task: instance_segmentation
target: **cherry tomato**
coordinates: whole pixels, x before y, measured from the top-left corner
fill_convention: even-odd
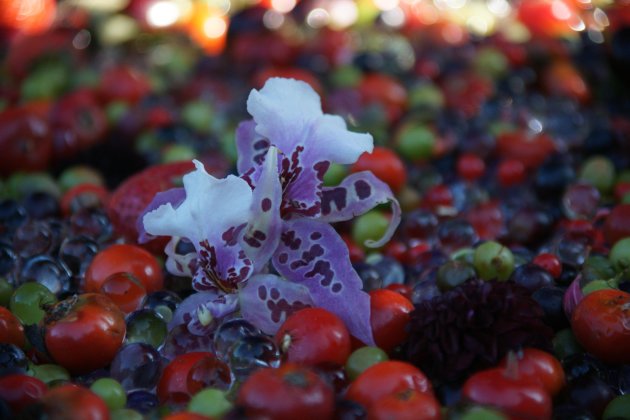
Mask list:
[[[607,363],[620,364],[630,363],[630,331],[627,327],[630,323],[630,294],[621,290],[611,289],[605,289],[592,292],[587,295],[579,302],[572,315],[571,323],[573,331],[578,342],[583,346],[585,350]]]
[[[334,392],[320,377],[308,368],[291,363],[287,363],[277,368],[267,368],[256,371],[245,381],[239,391],[237,403],[244,407],[247,417],[258,418],[272,418],[276,420],[305,420],[309,419],[319,420],[332,418],[334,411]]]
[[[400,294],[404,297],[410,301],[411,301],[411,298],[413,291],[411,287],[407,285],[399,283],[393,283],[385,287],[386,290],[389,290]]]
[[[88,267],[85,274],[85,279],[84,290],[88,292],[99,292],[102,285],[110,275],[120,272],[125,272],[134,275],[143,285],[148,293],[154,292],[162,289],[163,285],[163,274],[156,258],[151,254],[138,246],[127,244],[115,244],[99,252],[94,258]]]
[[[65,159],[73,157],[80,151],[88,148],[103,140],[107,127],[107,116],[97,101],[94,93],[86,88],[67,95],[56,102],[50,113],[50,119],[53,131],[54,147],[54,155],[56,159]]]
[[[429,188],[425,193],[422,202],[423,207],[431,209],[437,209],[441,207],[451,207],[453,204],[453,195],[451,191],[447,185],[442,184],[438,184]]]
[[[121,346],[125,336],[126,330],[124,315],[112,301],[105,295],[89,293],[72,297],[58,303],[52,308],[44,319],[45,335],[45,345],[52,358],[59,364],[74,374],[88,373],[96,369],[104,367],[111,362]]]
[[[532,382],[530,378],[525,378],[510,374],[506,369],[495,368],[478,372],[468,378],[462,389],[462,398],[472,403],[497,407],[512,419],[551,419],[552,411],[552,401],[546,390],[538,382]]]
[[[511,356],[507,355],[501,362],[499,366],[505,369],[509,369],[510,363],[513,363],[519,377],[528,379],[534,382],[538,381],[552,397],[558,394],[560,390],[564,387],[566,383],[564,370],[560,362],[552,355],[541,350],[533,348],[526,348]],[[513,361],[508,360],[511,357],[515,357]]]
[[[350,172],[354,173],[362,171],[371,171],[374,175],[387,184],[395,192],[399,192],[406,183],[407,174],[404,164],[398,155],[393,151],[387,148],[376,146],[372,153],[363,153],[352,167]]]
[[[553,2],[545,0],[527,0],[519,3],[517,11],[518,18],[529,30],[534,36],[551,37],[566,35],[572,32],[571,25],[577,18],[576,11],[570,3],[566,0],[557,0],[557,2]]]
[[[532,262],[537,265],[544,269],[548,272],[555,278],[559,278],[562,273],[562,265],[558,258],[554,254],[548,253],[542,253],[536,256]]]
[[[365,76],[357,87],[363,103],[367,105],[374,104],[381,104],[385,109],[389,122],[396,121],[401,117],[407,106],[408,97],[406,89],[395,79],[390,76],[380,73],[373,73]]]
[[[302,365],[319,366],[333,364],[331,365],[343,366],[351,352],[350,335],[343,321],[334,314],[322,308],[304,308],[290,315],[281,326],[275,336],[275,341],[282,352],[286,361]]]
[[[97,395],[88,389],[83,387],[72,384],[65,384],[50,389],[43,397],[42,400],[44,411],[48,418],[52,419],[75,420],[107,420],[110,418],[109,411],[105,402]]]
[[[46,169],[51,162],[53,149],[53,143],[49,126],[46,115],[48,111],[41,107],[30,106],[28,107],[10,108],[0,113],[0,161],[0,175],[7,175],[19,171],[34,171]]]
[[[180,404],[188,402],[191,397],[188,386],[188,379],[190,371],[196,364],[205,358],[215,359],[214,354],[209,352],[192,352],[178,356],[166,366],[161,376],[157,386],[157,397],[161,404],[170,403]]]
[[[368,420],[389,420],[393,419],[400,420],[437,420],[441,419],[441,408],[439,402],[431,395],[413,390],[408,390],[399,393],[395,393],[384,396],[373,403],[368,413]]]
[[[104,206],[107,204],[109,197],[109,192],[103,186],[92,184],[80,184],[72,187],[64,193],[61,199],[60,206],[64,215],[68,216],[82,208],[89,207]]]
[[[120,101],[132,104],[136,104],[146,95],[150,92],[151,88],[150,83],[145,75],[132,68],[122,65],[109,68],[103,73],[99,87],[99,93],[102,99],[107,103],[114,101]]]
[[[369,291],[370,299],[370,308],[371,310],[370,321],[374,338],[376,345],[387,353],[391,353],[396,347],[404,342],[408,334],[406,330],[407,325],[410,319],[410,313],[414,308],[412,302],[407,298],[401,294],[390,290],[382,289]]]
[[[499,163],[497,171],[497,178],[500,185],[504,187],[510,187],[522,183],[526,177],[526,170],[525,166],[521,161],[514,159],[506,159]]]
[[[466,219],[474,228],[480,239],[485,240],[493,240],[499,237],[505,229],[505,221],[501,203],[497,200],[491,200],[479,204],[466,213]]]
[[[474,181],[480,178],[484,174],[485,170],[485,162],[478,156],[474,154],[470,153],[465,153],[460,156],[457,161],[457,166],[456,166],[458,174],[460,177],[468,181]]]
[[[384,361],[371,366],[358,376],[350,385],[346,394],[346,398],[362,405],[369,411],[373,403],[385,396],[410,390],[414,390],[429,395],[433,396],[432,386],[424,374],[414,366],[408,363],[397,361]]]
[[[607,241],[611,246],[619,240],[624,238],[630,236],[630,204],[619,204],[612,209],[605,222],[604,227],[604,234]]]
[[[39,379],[25,374],[10,374],[5,376],[0,377],[0,398],[7,402],[13,411],[17,414],[26,407],[36,402],[45,394],[47,387],[45,383]]]
[[[497,136],[496,152],[504,159],[514,159],[519,161],[528,168],[534,168],[540,165],[555,149],[553,141],[549,135],[545,133],[531,135],[521,131],[504,132]]]
[[[100,292],[108,297],[118,306],[120,310],[128,314],[136,310],[141,308],[143,302],[146,297],[146,289],[132,274],[119,272],[111,275],[102,283]]]
[[[21,323],[15,315],[8,309],[6,307],[0,306],[0,343],[10,343],[22,348],[26,345],[26,339],[24,333],[24,329]]]

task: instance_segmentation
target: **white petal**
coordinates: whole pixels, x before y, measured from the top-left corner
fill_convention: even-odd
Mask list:
[[[305,146],[305,152],[315,161],[325,160],[340,163],[354,163],[363,152],[372,151],[373,145],[372,135],[348,132],[344,119],[337,116],[323,114],[319,96],[307,83],[293,79],[271,78],[260,91],[252,90],[247,101],[247,108],[256,123],[256,133],[267,139],[284,153],[290,155],[297,145]]]
[[[186,198],[176,209],[170,204],[166,204],[146,214],[143,219],[144,226],[147,232],[154,235],[178,236],[187,238],[197,245],[200,241],[207,240],[214,244],[228,228],[242,224],[248,221],[252,197],[252,190],[245,181],[235,176],[231,175],[223,179],[218,179],[207,173],[200,162],[194,161],[197,169],[183,177],[183,181],[186,192]]]

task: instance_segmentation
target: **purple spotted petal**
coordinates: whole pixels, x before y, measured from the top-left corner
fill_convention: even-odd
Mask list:
[[[276,147],[270,147],[267,153],[253,194],[251,212],[251,220],[247,225],[241,244],[245,252],[252,261],[257,272],[267,265],[278,244],[282,223],[280,215],[280,206],[282,198],[282,191],[278,175],[277,163],[278,153]]]
[[[171,321],[168,326],[169,330],[183,324],[187,326],[189,331],[196,335],[206,335],[213,332],[222,318],[236,310],[238,305],[238,295],[223,293],[216,289],[210,291],[194,293],[182,301],[177,308]]]
[[[283,193],[281,211],[283,218],[290,218],[293,214],[308,217],[315,217],[319,215],[321,207],[321,193],[323,181],[323,177],[331,162],[319,159],[316,153],[301,146],[298,146],[287,155],[281,157],[279,170]]]
[[[218,287],[224,291],[229,292],[234,292],[238,287],[242,283],[250,277],[253,273],[253,264],[251,260],[240,246],[240,234],[236,231],[234,242],[230,241],[226,241],[222,244],[216,247],[210,244],[206,241],[201,242],[198,249],[197,268],[192,281],[193,288],[198,291],[206,291]],[[243,230],[246,225],[241,225],[236,230]]]
[[[370,304],[369,295],[362,291],[362,282],[350,263],[348,248],[339,235],[329,224],[310,219],[301,218],[285,222],[279,246],[273,257],[274,266],[280,274],[289,280],[307,287],[315,305],[331,311],[341,318],[354,336],[368,345],[374,345],[370,324]]]
[[[253,275],[239,294],[241,313],[243,317],[264,332],[271,335],[275,334],[279,328],[289,315],[303,308],[313,306],[312,300],[308,290],[305,286],[282,279],[277,276],[269,274]]]
[[[149,204],[141,213],[136,222],[136,228],[139,234],[138,241],[141,244],[149,241],[155,237],[147,233],[144,226],[143,219],[144,215],[151,211],[152,211],[164,204],[170,203],[175,208],[181,204],[186,199],[186,193],[184,188],[180,187],[167,190],[167,191],[157,193]]]
[[[401,210],[399,204],[389,186],[374,176],[372,172],[364,171],[348,175],[339,186],[323,188],[321,215],[318,220],[330,223],[349,220],[370,210],[380,204],[390,202],[392,206],[392,217],[388,229],[382,238],[377,241],[369,240],[364,244],[371,247],[379,247],[385,244],[393,235],[401,219]]]
[[[255,132],[256,123],[252,120],[241,122],[236,130],[236,145],[238,154],[237,165],[238,174],[243,175],[251,171],[251,169],[261,165],[269,148],[270,142]]]

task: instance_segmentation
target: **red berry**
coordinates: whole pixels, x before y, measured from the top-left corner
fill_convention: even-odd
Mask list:
[[[343,321],[334,314],[322,308],[306,308],[298,311],[289,316],[282,325],[275,336],[276,343],[283,353],[286,361],[303,365],[317,366],[332,365],[343,366],[351,352],[350,341],[350,335]]]
[[[542,253],[534,258],[533,263],[541,267],[547,271],[555,278],[559,278],[562,272],[562,265],[558,258],[554,255],[549,253]]]
[[[437,209],[441,207],[451,207],[453,204],[453,196],[450,190],[447,185],[442,184],[438,184],[430,188],[426,191],[422,202],[423,206],[432,209]]]
[[[24,328],[16,316],[8,309],[6,307],[0,306],[0,343],[10,343],[22,348],[26,345],[26,339],[24,333]]]
[[[407,325],[410,319],[410,313],[414,308],[412,302],[407,298],[401,294],[390,290],[382,289],[369,291],[370,299],[370,306],[371,312],[370,321],[374,338],[376,345],[388,353],[392,351],[406,339],[408,334],[406,330]]]
[[[369,105],[372,104],[379,104],[384,107],[390,122],[397,120],[401,117],[407,106],[408,97],[406,89],[397,80],[390,76],[380,73],[373,73],[365,76],[360,82],[358,89],[363,104]]]
[[[16,415],[25,408],[37,402],[43,396],[47,389],[46,384],[39,379],[25,374],[10,374],[0,377],[0,398],[7,402]]]
[[[83,287],[86,292],[100,292],[103,284],[111,275],[122,272],[132,274],[136,279],[140,281],[148,293],[154,292],[162,289],[163,285],[163,275],[162,270],[156,258],[151,254],[138,246],[126,244],[114,244],[96,254],[87,269],[85,275],[85,281]]]
[[[496,152],[504,159],[513,159],[519,161],[528,168],[534,168],[538,166],[555,150],[555,146],[550,136],[546,133],[542,133],[534,135],[520,131],[504,132],[497,136]]]
[[[525,166],[521,161],[514,159],[506,159],[499,163],[497,171],[497,176],[499,184],[504,187],[509,187],[520,184],[525,180],[526,174],[526,170]]]
[[[474,181],[480,178],[484,174],[485,170],[485,162],[478,156],[474,154],[470,153],[466,153],[461,155],[458,159],[457,164],[457,171],[459,176],[464,179],[468,181]]]
[[[606,219],[604,226],[604,235],[608,243],[612,246],[619,240],[630,236],[630,204],[620,204],[614,207]]]
[[[414,366],[408,363],[397,361],[384,361],[371,366],[360,374],[350,385],[346,394],[347,399],[357,402],[365,407],[369,412],[373,403],[388,395],[405,392],[411,390],[417,391],[421,393],[433,396],[432,386],[424,374]]]
[[[190,371],[197,363],[206,358],[216,359],[213,353],[207,352],[190,352],[176,357],[164,368],[156,389],[157,397],[161,404],[181,404],[186,403],[191,399],[191,394],[188,385],[188,380]]]
[[[108,296],[121,310],[127,314],[141,308],[143,302],[146,297],[146,289],[138,279],[132,274],[124,272],[118,272],[107,277],[101,285],[100,290],[101,293]]]
[[[363,153],[352,167],[350,172],[354,173],[364,171],[371,171],[374,175],[387,184],[395,193],[400,191],[406,182],[407,175],[405,167],[401,159],[395,152],[388,148],[376,146],[372,153]]]
[[[64,384],[50,389],[42,398],[43,408],[47,418],[53,419],[76,420],[105,420],[110,418],[109,411],[103,399],[88,389],[83,387],[72,384]]]
[[[151,91],[151,86],[147,76],[136,70],[123,65],[107,68],[102,75],[101,81],[99,87],[99,92],[102,99],[107,103],[115,101],[125,102],[131,104],[136,104]]]
[[[389,290],[400,294],[404,297],[410,301],[411,301],[411,298],[413,291],[411,287],[407,285],[399,283],[394,283],[389,285],[384,289]]]
[[[100,185],[88,184],[80,184],[71,188],[64,193],[61,199],[60,205],[64,215],[68,216],[80,209],[86,207],[95,207],[106,206],[109,200],[109,193],[107,189]]]
[[[557,395],[566,384],[565,374],[561,363],[552,355],[541,350],[533,348],[526,348],[515,354],[509,354],[501,361],[500,366],[505,369],[514,368],[518,376],[525,379],[529,379],[533,382],[539,382],[548,393],[552,396]],[[515,365],[510,366],[511,362]]]
[[[277,420],[319,420],[332,418],[334,410],[334,392],[320,377],[308,368],[291,363],[287,363],[276,369],[266,368],[258,370],[246,379],[239,391],[237,403],[245,409],[245,413],[248,418],[267,418]]]
[[[126,332],[126,327],[124,315],[112,301],[104,295],[93,293],[87,293],[64,300],[55,305],[44,319],[45,333],[45,344],[49,354],[56,362],[74,374],[83,374],[106,366],[111,362],[121,346]]]
[[[389,394],[379,399],[373,403],[368,413],[368,420],[389,420],[393,419],[400,420],[438,420],[442,418],[440,405],[436,398],[431,395],[413,390],[408,390],[402,392]]]

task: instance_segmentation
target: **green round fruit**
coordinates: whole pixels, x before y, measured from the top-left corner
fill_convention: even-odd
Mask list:
[[[188,405],[188,411],[214,418],[219,418],[232,409],[233,405],[226,397],[226,393],[218,389],[208,388],[200,391],[192,397]]]
[[[617,241],[610,251],[609,255],[609,259],[614,268],[619,272],[626,270],[630,268],[630,236]]]
[[[406,159],[413,161],[422,160],[427,160],[431,158],[434,152],[436,142],[435,135],[431,130],[423,126],[406,126],[401,129],[397,135],[396,146],[397,151]]]
[[[580,170],[579,175],[579,179],[587,182],[594,186],[603,194],[609,193],[612,189],[615,183],[616,173],[614,165],[608,158],[601,156],[594,156],[585,161]]]
[[[354,380],[363,372],[368,368],[380,362],[389,360],[387,353],[378,347],[365,346],[358,349],[351,353],[346,362],[345,369],[349,379]]]
[[[352,229],[352,238],[355,243],[361,246],[367,246],[365,241],[374,241],[380,239],[385,233],[389,225],[389,220],[383,213],[373,210],[355,219]]]
[[[110,410],[120,409],[124,408],[127,400],[126,393],[124,389],[120,383],[114,379],[110,378],[99,378],[90,387],[91,391],[101,397]]]
[[[12,313],[17,316],[24,325],[31,325],[39,323],[45,317],[45,312],[42,308],[46,306],[55,304],[57,300],[54,294],[47,288],[39,283],[33,282],[29,282],[23,284],[15,290],[11,298],[9,306]]]
[[[515,266],[515,260],[513,255],[509,248],[495,241],[487,241],[480,245],[475,250],[473,264],[479,276],[485,280],[495,280],[504,281],[508,279],[513,271]]]
[[[620,395],[611,400],[606,407],[602,416],[602,420],[613,420],[630,419],[630,394],[626,394],[624,395]]]

